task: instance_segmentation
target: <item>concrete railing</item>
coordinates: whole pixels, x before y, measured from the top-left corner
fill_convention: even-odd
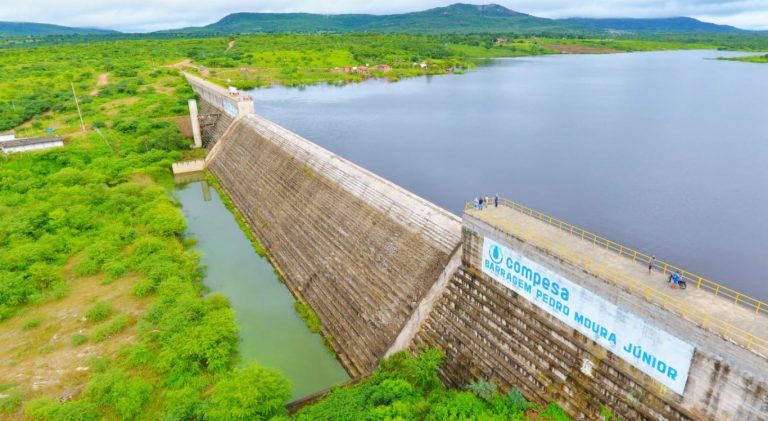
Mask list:
[[[230,91],[217,85],[195,76],[185,73],[185,77],[195,92],[199,95],[201,99],[207,102],[234,118],[245,115],[252,114],[255,110],[252,96],[242,94],[236,91]]]
[[[710,292],[719,297],[752,310],[757,314],[768,316],[768,303],[752,297],[687,270],[661,260],[655,259],[649,255],[615,242],[593,233],[510,200],[500,198],[500,204],[514,209],[519,212],[532,217],[599,246],[635,261],[652,264],[653,268],[664,274],[671,274],[677,271],[683,280],[699,289]]]
[[[533,244],[549,251],[577,265],[586,271],[618,285],[671,312],[682,316],[691,322],[762,356],[768,359],[768,338],[748,331],[711,315],[705,310],[650,287],[645,283],[609,267],[552,241],[537,235],[524,227],[507,219],[495,218],[484,215],[483,219],[488,221],[500,231],[507,233],[521,233]],[[500,199],[498,204],[508,207],[602,247],[636,261],[647,262],[651,257],[567,223],[506,199]],[[658,259],[654,267],[667,273],[679,269]],[[755,308],[756,314],[765,315],[765,303],[752,298],[756,303]],[[466,209],[473,209],[473,203],[466,203]],[[740,302],[734,300],[734,304],[744,305],[744,301]],[[701,277],[694,277],[698,281],[690,283],[696,284]]]

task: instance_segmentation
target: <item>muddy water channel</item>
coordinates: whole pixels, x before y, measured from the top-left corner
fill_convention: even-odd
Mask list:
[[[279,282],[269,262],[255,253],[250,243],[238,226],[234,217],[224,205],[215,190],[202,181],[194,181],[178,186],[177,193],[184,214],[188,221],[188,234],[198,240],[197,248],[204,254],[202,262],[208,269],[204,282],[210,291],[225,294],[235,311],[240,330],[240,343],[239,348],[243,365],[254,361],[264,366],[278,368],[292,383],[293,398],[299,398],[348,379],[348,375],[339,363],[324,346],[320,335],[311,333],[295,311],[293,305],[294,299],[285,285]]]

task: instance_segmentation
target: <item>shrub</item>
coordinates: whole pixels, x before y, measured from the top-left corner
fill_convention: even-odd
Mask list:
[[[37,327],[40,325],[41,321],[40,317],[36,317],[29,318],[22,326],[22,330],[24,331],[32,329]]]
[[[96,322],[104,320],[111,316],[113,312],[111,305],[107,302],[103,301],[100,301],[90,308],[86,313],[86,320],[92,322]]]
[[[417,395],[415,388],[410,383],[403,379],[386,379],[374,387],[370,396],[370,401],[374,406],[384,405],[388,405],[397,400],[409,397],[416,397]]]
[[[161,236],[181,236],[186,229],[187,225],[183,215],[179,209],[170,205],[165,204],[154,207],[145,214],[144,222],[151,233]]]
[[[497,394],[498,388],[496,384],[492,381],[486,381],[478,380],[468,385],[468,389],[474,393],[478,397],[482,399],[487,402],[491,402]]]
[[[39,290],[47,288],[53,284],[62,281],[62,279],[58,268],[52,265],[40,262],[31,264],[27,271],[28,280]]]
[[[119,261],[113,261],[107,263],[104,265],[105,275],[102,281],[103,284],[108,284],[124,276],[127,271],[127,268],[125,264]]]
[[[406,374],[409,380],[417,387],[424,392],[428,392],[436,388],[441,385],[437,372],[438,367],[442,364],[444,356],[443,352],[434,348],[429,348],[422,351],[418,358],[412,358],[406,361]]]
[[[6,414],[14,412],[20,407],[23,394],[20,388],[11,388],[8,390],[4,390],[0,389],[3,393],[0,394],[0,403],[0,414]]]
[[[84,394],[100,405],[114,409],[120,419],[129,420],[134,419],[140,415],[142,408],[149,399],[152,392],[152,387],[141,379],[129,376],[126,372],[118,369],[110,369],[95,377],[88,385]]]
[[[55,283],[51,286],[51,295],[55,300],[59,300],[69,295],[70,291],[70,284],[67,282],[62,280]]]
[[[24,412],[25,416],[34,420],[49,421],[87,421],[98,420],[99,418],[95,405],[87,401],[80,400],[68,402],[63,404],[50,397],[44,397],[27,402],[24,408]]]
[[[238,370],[215,385],[209,400],[209,404],[205,411],[205,420],[242,420],[267,419],[285,414],[285,404],[290,397],[290,386],[287,380],[276,370],[269,368],[264,368],[253,364]]]
[[[518,389],[511,389],[504,397],[504,401],[507,407],[513,412],[523,412],[529,409],[530,405]]]
[[[143,279],[136,284],[133,289],[133,294],[138,297],[145,297],[149,295],[155,291],[156,287],[155,282],[150,279]]]
[[[82,334],[74,334],[71,339],[72,345],[77,346],[84,344],[87,340],[87,336],[86,336]]]
[[[199,391],[192,387],[187,386],[180,389],[166,391],[163,395],[163,407],[164,419],[169,420],[188,420],[203,419],[203,414],[204,404]]]
[[[316,313],[312,309],[309,305],[299,301],[295,301],[294,306],[295,310],[304,321],[311,332],[316,333],[320,333],[320,320]]]
[[[93,337],[95,342],[101,342],[122,331],[130,325],[131,319],[128,314],[121,314],[107,324],[99,327],[94,332]]]
[[[107,359],[103,357],[98,356],[96,357],[92,357],[87,360],[87,362],[92,372],[97,373],[102,373],[106,371],[109,367],[109,363]]]

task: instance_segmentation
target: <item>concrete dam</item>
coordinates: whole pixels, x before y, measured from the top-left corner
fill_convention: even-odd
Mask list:
[[[294,297],[309,304],[320,317],[323,333],[352,377],[371,373],[383,357],[400,350],[433,345],[446,351],[446,361],[440,373],[445,384],[460,388],[477,379],[492,380],[504,390],[518,388],[533,402],[557,401],[574,419],[602,419],[601,410],[606,407],[624,419],[717,420],[768,420],[768,308],[765,304],[661,261],[652,260],[643,254],[504,199],[498,206],[480,210],[469,205],[461,218],[255,114],[252,99],[187,74],[201,105],[197,119],[208,154],[205,163],[266,249]],[[687,283],[687,290],[669,290],[666,277],[677,270]]]

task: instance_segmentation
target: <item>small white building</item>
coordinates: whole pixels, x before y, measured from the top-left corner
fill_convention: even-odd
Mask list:
[[[31,138],[22,138],[16,139],[12,134],[10,140],[4,137],[0,137],[0,150],[7,154],[13,153],[47,149],[51,148],[64,146],[64,140],[62,136],[35,137]]]

